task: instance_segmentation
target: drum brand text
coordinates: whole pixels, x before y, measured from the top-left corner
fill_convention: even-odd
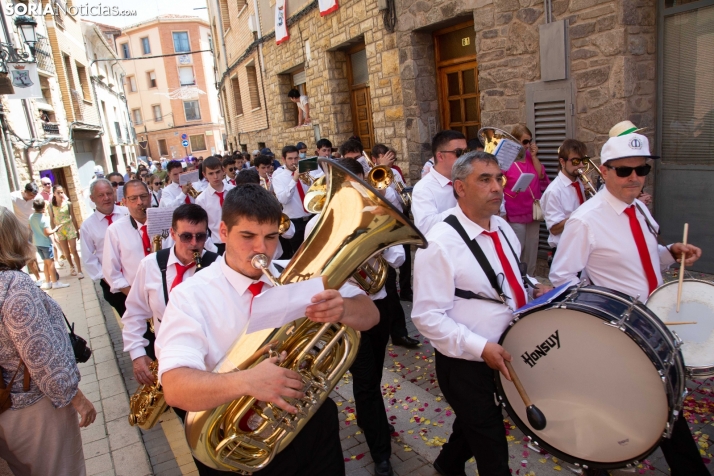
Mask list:
[[[556,348],[560,348],[559,332],[557,329],[552,335],[540,344],[536,346],[535,350],[532,352],[526,352],[522,354],[522,358],[531,368],[536,365],[537,361],[542,357],[545,357],[550,350]]]

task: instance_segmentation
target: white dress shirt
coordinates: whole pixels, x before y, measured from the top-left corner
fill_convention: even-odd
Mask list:
[[[228,175],[226,175],[226,176],[224,179],[224,184],[234,186],[235,188],[236,184],[234,183],[235,181],[235,179],[230,179]]]
[[[216,191],[212,186],[208,185],[205,189],[196,199],[196,204],[204,208],[208,215],[208,228],[210,229],[212,241],[217,244],[222,243],[219,231],[219,226],[221,222],[222,208],[220,198],[216,195]],[[233,186],[224,184],[223,192],[224,199]]]
[[[588,277],[593,284],[619,291],[645,302],[649,294],[649,287],[636,244],[633,237],[628,216],[624,212],[628,205],[611,194],[606,187],[581,206],[571,215],[562,235],[551,268],[549,278],[555,287],[577,279],[577,274],[584,269]],[[634,203],[640,204],[636,214],[642,230],[659,285],[663,283],[661,271],[676,262],[666,247],[659,245],[655,236],[649,229],[640,209],[645,213],[653,227],[658,231],[659,227],[650,214],[646,206],[636,199]]]
[[[261,294],[253,298],[248,288],[254,281],[230,268],[220,256],[213,265],[194,275],[188,283],[182,283],[172,291],[170,300],[163,317],[162,326],[155,345],[159,365],[159,380],[167,370],[184,367],[211,372],[228,352],[236,340],[246,332],[249,319],[260,319],[265,313],[260,309],[270,302],[275,308],[275,301],[271,296],[271,284],[266,276],[262,275],[259,281],[264,283]],[[304,292],[304,285],[312,286],[305,282],[286,285],[291,288],[290,298],[283,301],[282,318],[296,319],[302,317],[314,294]],[[345,298],[360,294],[359,289],[351,294],[340,291]],[[277,272],[271,262],[270,271],[277,277]]]
[[[497,343],[513,317],[513,299],[508,299],[509,306],[499,303],[476,299],[463,299],[454,296],[456,288],[482,295],[492,299],[499,299],[483,270],[461,237],[451,225],[443,222],[435,224],[426,235],[429,245],[426,249],[417,249],[414,272],[414,296],[412,319],[421,334],[428,338],[438,351],[447,356],[474,361],[482,361],[481,355],[487,342]],[[498,277],[503,276],[503,268],[496,252],[492,238],[482,233],[484,229],[467,218],[458,206],[448,212],[456,216],[470,238],[476,240]],[[521,248],[515,233],[505,220],[497,216],[491,216],[490,231],[498,231],[503,250],[523,292],[525,293],[515,257],[504,238],[504,234],[516,254],[520,254]],[[504,276],[502,286],[503,293],[513,298],[513,291]],[[433,169],[427,177],[435,174]]]
[[[21,189],[10,193],[14,214],[25,227],[29,228],[29,218],[34,212],[33,204],[34,198],[27,200],[23,198]]]
[[[104,245],[105,238],[109,224],[105,215],[98,211],[94,211],[82,224],[80,228],[80,241],[82,252],[82,260],[84,264],[84,270],[93,281],[103,277],[102,265]],[[127,216],[129,212],[126,207],[115,205],[111,214],[112,218],[112,222],[118,221],[121,217]]]
[[[283,211],[291,219],[296,219],[311,215],[305,210],[297,187],[302,187],[306,195],[308,188],[301,180],[297,181],[293,180],[293,173],[283,167],[275,171],[272,176],[272,183],[273,189],[278,200],[283,206]]]
[[[182,189],[180,185],[172,182],[164,188],[162,194],[160,202],[160,207],[165,207],[172,208],[177,207],[185,203],[185,200],[187,195],[183,193]],[[195,199],[189,196],[190,203],[195,203]]]
[[[453,186],[450,179],[442,175],[433,167],[431,172],[419,181],[414,187],[412,194],[412,212],[416,226],[424,235],[437,223],[442,222],[450,213],[446,212],[457,205],[456,199],[453,193]]]
[[[138,268],[134,282],[125,302],[126,311],[122,317],[122,335],[124,343],[124,352],[129,352],[131,359],[135,359],[146,354],[145,348],[149,342],[143,336],[146,331],[146,321],[152,318],[156,335],[158,334],[166,307],[164,295],[162,275],[157,261],[156,252],[143,258]],[[167,291],[171,293],[171,286],[177,274],[176,265],[181,263],[175,255],[175,248],[171,247],[169,258],[167,263],[166,274]],[[196,271],[196,267],[194,266],[185,271],[182,282],[187,281]]]
[[[193,188],[197,191],[200,192],[204,191],[209,185],[209,182],[205,178],[198,181],[192,183]]]
[[[579,180],[571,181],[561,170],[557,176],[548,186],[541,198],[541,204],[543,211],[546,224],[548,229],[569,218],[573,211],[577,209],[580,205],[580,201],[577,192],[571,183],[576,183],[585,199],[584,187]],[[553,248],[557,247],[561,236],[550,233],[548,240],[549,245]]]
[[[102,263],[102,270],[104,278],[109,285],[112,293],[118,293],[121,289],[132,285],[141,260],[145,257],[144,248],[140,229],[144,224],[137,222],[137,229],[134,228],[130,220],[131,217],[127,215],[114,222],[107,230],[104,245]]]

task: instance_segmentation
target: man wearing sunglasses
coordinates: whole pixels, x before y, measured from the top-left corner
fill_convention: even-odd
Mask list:
[[[121,206],[122,199],[120,199],[118,194],[119,188],[125,186],[125,179],[120,173],[116,172],[112,172],[106,176],[109,181],[114,189],[115,193],[116,205]]]
[[[196,198],[196,204],[202,206],[206,211],[208,215],[208,224],[213,242],[216,246],[220,255],[224,253],[225,249],[225,245],[221,240],[219,232],[223,205],[226,193],[232,189],[234,185],[224,184],[224,174],[221,160],[213,156],[209,156],[202,164],[204,175],[208,183],[207,188]]]
[[[145,349],[149,342],[144,336],[147,320],[153,320],[155,333],[158,334],[171,291],[175,287],[214,262],[218,255],[204,249],[204,245],[207,239],[208,216],[205,210],[196,204],[183,204],[174,210],[170,235],[175,244],[171,247],[149,255],[143,258],[139,265],[133,285],[126,299],[126,312],[122,315],[124,351],[129,353],[132,359],[135,379],[142,384],[151,384],[155,381],[149,366],[152,360],[146,354]],[[200,268],[194,259],[194,253],[200,253]]]
[[[234,156],[226,156],[222,161],[223,168],[225,173],[225,178],[224,180],[225,184],[234,186],[236,185],[235,178],[237,173],[237,169],[236,160]]]
[[[592,284],[616,290],[645,302],[653,290],[663,283],[661,271],[685,257],[687,266],[691,266],[701,255],[701,248],[676,242],[666,247],[658,244],[659,227],[647,209],[637,198],[651,169],[648,160],[658,158],[650,154],[648,138],[635,132],[627,135],[609,138],[602,148],[600,169],[606,186],[572,214],[563,231],[549,277],[555,287],[578,279],[577,274],[584,270]],[[672,438],[663,440],[660,446],[673,474],[702,476],[710,474],[703,462],[682,413],[675,423]]]
[[[425,176],[415,186],[412,193],[412,212],[415,224],[420,231],[425,234],[437,223],[441,222],[450,214],[449,210],[456,206],[456,199],[454,195],[453,186],[451,178],[452,168],[457,159],[467,151],[467,142],[465,136],[459,131],[445,130],[436,134],[432,141],[432,149],[434,165],[430,173]]]
[[[554,257],[557,246],[566,223],[571,214],[585,201],[585,190],[583,184],[578,178],[578,171],[585,167],[583,160],[587,155],[587,148],[585,144],[575,139],[566,139],[558,150],[560,170],[557,176],[548,186],[542,196],[541,201],[546,225],[549,231],[548,243],[551,247]]]

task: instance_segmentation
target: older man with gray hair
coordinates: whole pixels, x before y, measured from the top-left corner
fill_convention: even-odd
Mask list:
[[[435,468],[441,475],[463,475],[466,461],[475,456],[479,473],[494,476],[510,476],[508,448],[501,410],[494,403],[495,382],[493,369],[500,371],[506,378],[510,377],[504,361],[511,361],[511,355],[497,343],[513,317],[513,311],[525,305],[528,299],[524,281],[533,282],[519,271],[520,242],[512,229],[499,215],[503,195],[502,172],[495,157],[485,152],[471,152],[458,158],[453,166],[451,176],[457,205],[448,212],[445,220],[434,224],[426,235],[430,246],[416,252],[414,275],[414,295],[412,319],[418,329],[435,346],[437,379],[445,397],[456,414],[452,434],[434,463]],[[547,289],[536,284],[533,296],[539,296]],[[504,280],[495,279],[499,274]]]
[[[128,214],[127,208],[115,204],[116,200],[116,192],[109,180],[100,178],[90,184],[89,192],[91,201],[95,204],[96,210],[83,223],[80,229],[80,240],[82,251],[82,258],[87,273],[92,280],[101,279],[100,283],[105,300],[122,315],[124,311],[123,299],[119,302],[111,292],[109,286],[103,278],[102,265],[102,257],[104,246],[104,240],[108,227],[115,221]]]

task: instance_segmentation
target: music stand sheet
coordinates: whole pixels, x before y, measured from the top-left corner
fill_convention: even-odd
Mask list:
[[[305,308],[312,303],[311,300],[313,296],[324,290],[323,279],[320,277],[283,286],[276,286],[268,289],[254,298],[246,334],[272,328],[278,328],[288,323],[305,316]]]
[[[147,232],[149,236],[161,235],[166,229],[166,231],[170,229],[172,224],[172,218],[175,208],[149,208],[147,211]]]
[[[501,139],[494,153],[499,163],[501,170],[508,171],[522,149],[521,145],[507,139]]]
[[[179,174],[179,185],[183,186],[187,184],[197,182],[199,179],[199,174],[198,169],[194,171],[187,172]]]

